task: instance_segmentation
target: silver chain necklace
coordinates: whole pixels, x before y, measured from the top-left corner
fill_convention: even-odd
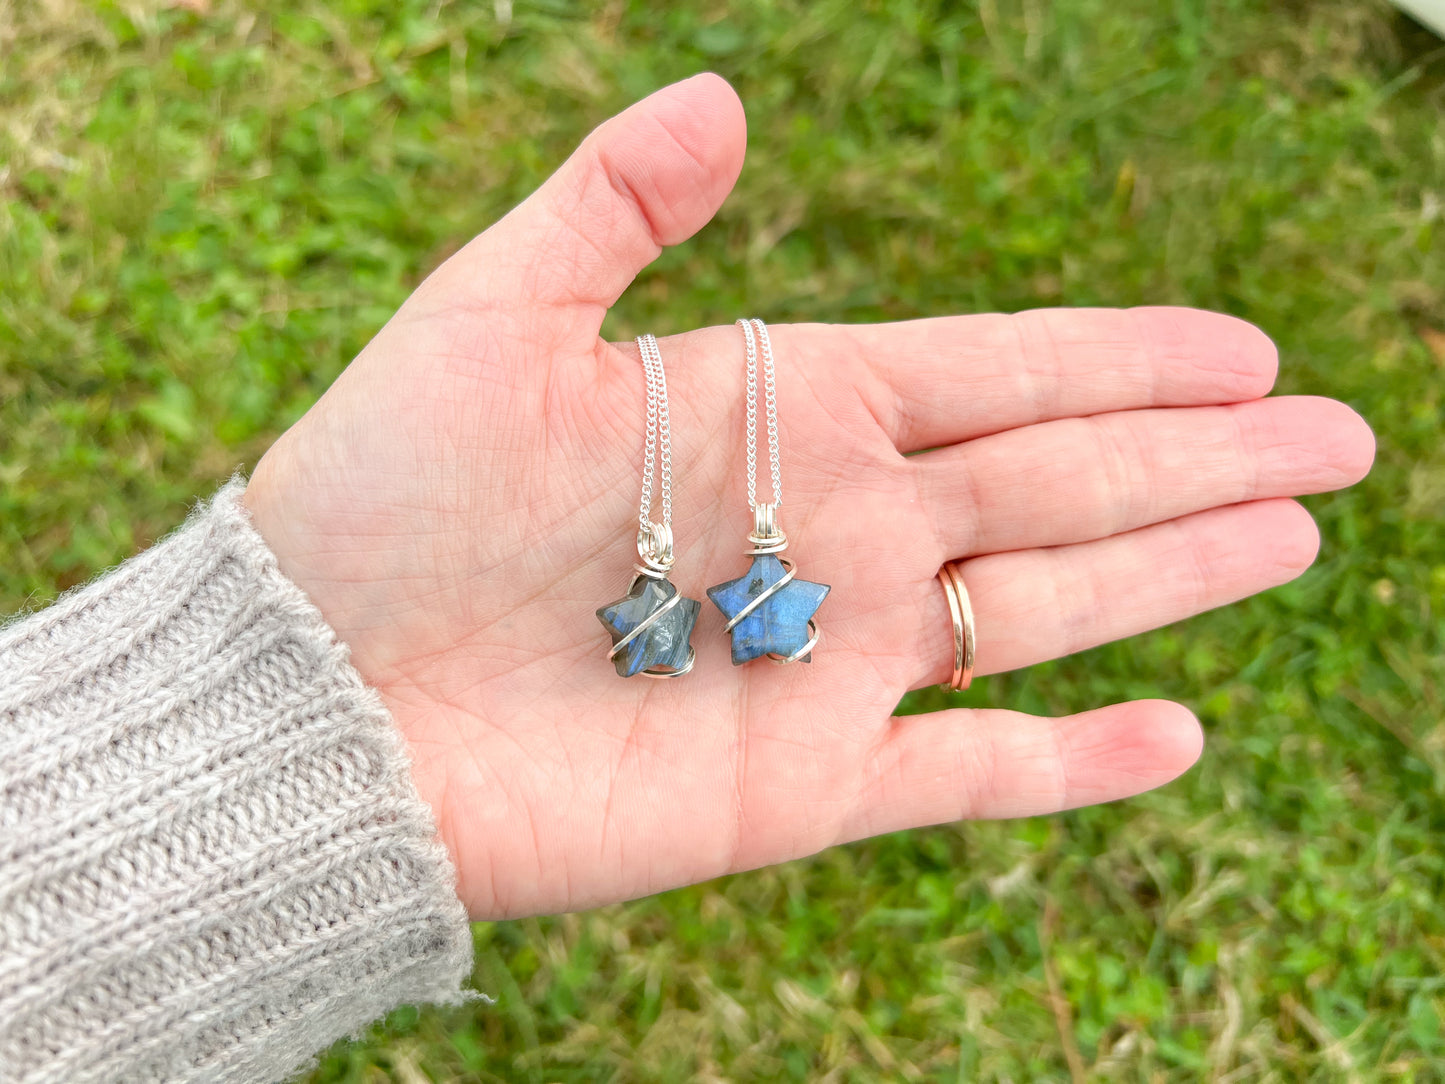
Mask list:
[[[647,406],[643,482],[639,515],[640,531],[646,535],[654,535],[659,525],[650,521],[653,481],[657,459],[661,459],[661,495],[663,516],[661,526],[669,536],[672,522],[672,471],[670,425],[665,375],[656,338],[649,334],[637,339],[645,371]]]
[[[813,616],[830,590],[828,585],[797,579],[793,561],[780,555],[789,543],[777,520],[782,498],[775,364],[769,334],[762,319],[736,321],[743,332],[746,364],[746,394],[747,486],[754,527],[747,537],[751,548],[744,552],[753,559],[745,576],[708,588],[708,594],[727,619],[724,629],[732,635],[732,662],[737,665],[765,656],[778,663],[808,662],[821,634]],[[772,502],[760,503],[757,498],[758,356],[761,352],[763,367],[763,393],[769,444]]]
[[[595,611],[613,640],[607,655],[620,676],[679,677],[691,671],[696,655],[689,641],[701,603],[684,597],[668,579],[674,561],[671,433],[666,382],[660,350],[655,337],[647,333],[636,340],[643,364],[646,387],[646,419],[643,477],[636,542],[638,559],[626,596]],[[660,473],[661,524],[651,520],[654,477]]]
[[[747,435],[748,499],[751,507],[757,507],[756,480],[757,438],[757,372],[758,346],[760,341],[763,361],[766,414],[774,508],[781,505],[782,497],[775,366],[770,340],[765,324],[761,321],[738,320],[745,337],[747,385]]]

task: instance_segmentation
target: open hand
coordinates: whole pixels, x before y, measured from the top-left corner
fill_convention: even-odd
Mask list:
[[[1264,334],[1235,318],[1187,309],[1069,310],[940,318],[877,326],[771,325],[779,376],[785,526],[800,576],[833,586],[817,617],[824,636],[810,664],[731,666],[723,620],[703,592],[747,567],[742,334],[729,325],[661,339],[673,415],[678,589],[703,602],[694,672],[669,682],[616,676],[594,610],[624,593],[633,562],[644,421],[644,379],[635,347],[598,338],[604,314],[643,266],[708,222],[739,174],[746,144],[742,106],[721,78],[701,76],[662,90],[600,127],[538,192],[434,272],[307,414],[262,458],[244,498],[285,573],[311,595],[409,740],[417,786],[435,812],[472,916],[494,918],[587,907],[780,861],[881,832],[956,819],[1029,815],[1128,796],[1170,780],[1197,758],[1202,736],[1190,711],[1167,701],[1135,701],[1055,720],[984,708],[890,718],[904,692],[947,679],[952,659],[950,616],[936,574],[944,560],[961,560],[977,620],[977,674],[1020,668],[1187,617],[1295,578],[1315,557],[1317,529],[1292,496],[1347,486],[1365,475],[1374,453],[1371,431],[1350,408],[1326,398],[1266,396],[1277,358]]]

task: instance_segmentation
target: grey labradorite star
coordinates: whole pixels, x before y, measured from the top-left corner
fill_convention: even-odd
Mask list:
[[[732,663],[739,665],[771,653],[789,657],[809,641],[808,622],[830,591],[830,586],[794,578],[736,624],[731,631]],[[729,621],[768,588],[787,574],[780,560],[771,554],[760,554],[755,557],[747,573],[738,579],[708,588],[707,594]],[[811,662],[811,652],[800,661]]]
[[[613,659],[618,675],[628,677],[653,668],[680,670],[687,664],[690,651],[690,637],[700,609],[700,601],[682,597],[676,604],[624,647]],[[608,631],[615,646],[679,592],[668,580],[637,576],[625,597],[598,609],[595,613]]]

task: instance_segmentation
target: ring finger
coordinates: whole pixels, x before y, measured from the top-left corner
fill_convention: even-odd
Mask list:
[[[1217,508],[1090,542],[985,555],[959,563],[974,612],[977,647],[975,673],[981,675],[1017,669],[1156,628],[1235,601],[1294,579],[1312,563],[1318,547],[1318,532],[1310,515],[1293,500],[1277,499]],[[936,579],[921,597],[916,622],[920,668],[912,688],[948,681],[953,659],[952,623],[944,591]]]

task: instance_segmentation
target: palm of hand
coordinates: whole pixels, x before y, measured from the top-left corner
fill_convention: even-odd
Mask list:
[[[951,654],[947,611],[935,575],[943,560],[964,558],[979,625],[979,673],[1026,665],[1215,606],[1296,575],[1314,555],[1313,526],[1296,504],[1271,498],[1349,483],[1369,465],[1369,433],[1347,409],[1323,400],[1259,400],[1272,379],[1273,354],[1262,336],[1233,320],[1188,311],[1061,313],[934,320],[888,328],[774,327],[784,454],[782,518],[801,577],[834,585],[818,616],[824,637],[810,664],[730,666],[721,616],[704,601],[694,672],[673,682],[617,679],[593,610],[621,596],[631,572],[643,435],[643,379],[635,351],[597,338],[605,310],[661,243],[676,243],[702,225],[731,186],[743,153],[737,104],[720,81],[702,77],[661,93],[606,126],[536,195],[438,271],[256,470],[246,501],[286,572],[308,591],[386,700],[412,751],[415,778],[458,865],[461,896],[478,918],[577,908],[783,860],[876,832],[965,816],[1014,816],[1135,793],[1173,777],[1198,754],[1198,726],[1180,706],[1147,701],[1049,721],[996,710],[889,719],[902,693],[947,676]],[[725,326],[663,340],[673,417],[678,588],[691,598],[746,568],[741,334]],[[1139,578],[1109,601],[1100,587],[1126,572]]]

